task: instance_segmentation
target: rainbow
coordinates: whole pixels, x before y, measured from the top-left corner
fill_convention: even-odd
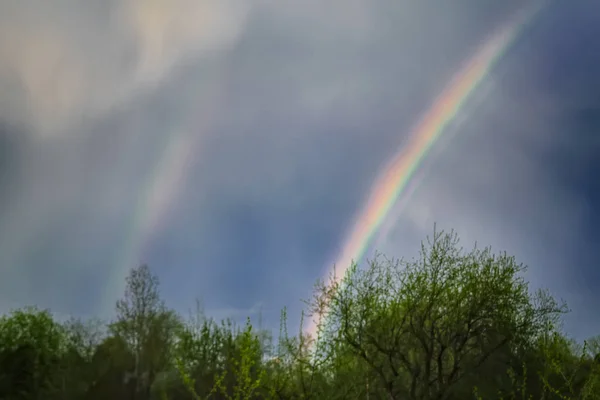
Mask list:
[[[222,105],[225,100],[228,71],[227,65],[218,65],[215,69],[218,73],[209,81],[196,82],[194,88],[203,93],[201,104],[194,104],[182,111],[176,127],[170,131],[164,132],[161,143],[162,148],[152,169],[148,173],[146,179],[142,182],[134,210],[127,224],[129,228],[125,235],[122,247],[118,253],[109,278],[109,287],[99,308],[104,312],[113,308],[117,298],[122,295],[125,285],[125,278],[129,270],[143,263],[142,258],[145,249],[166,221],[170,210],[184,186],[203,136],[222,113]]]
[[[342,250],[333,264],[336,268],[336,280],[342,278],[352,263],[361,261],[382,225],[400,198],[411,194],[410,183],[419,167],[434,145],[468,100],[491,70],[495,64],[506,52],[526,24],[542,8],[543,2],[539,1],[530,7],[525,9],[488,40],[463,67],[439,96],[412,130],[409,141],[392,159],[372,186],[369,199],[358,215],[343,245]],[[316,337],[318,321],[318,316],[310,322],[305,331],[312,336]],[[326,279],[332,279],[330,271]]]

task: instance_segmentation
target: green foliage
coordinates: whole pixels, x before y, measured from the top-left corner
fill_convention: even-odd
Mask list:
[[[145,265],[131,270],[123,298],[117,302],[114,322],[72,320],[59,324],[49,312],[29,307],[0,317],[0,399],[15,400],[19,399],[238,400],[273,399],[283,400],[394,399],[435,400],[489,399],[600,400],[600,340],[597,336],[579,345],[561,332],[561,316],[568,310],[545,290],[532,293],[523,277],[525,267],[506,254],[495,254],[488,248],[464,251],[454,233],[435,232],[432,238],[424,242],[416,260],[388,260],[379,255],[362,269],[354,263],[342,280],[319,281],[300,322],[300,331],[295,335],[288,334],[286,309],[282,309],[279,336],[274,340],[269,332],[255,329],[249,319],[241,329],[228,319],[219,322],[204,316],[200,309],[187,321],[166,307],[160,296],[158,279]],[[317,327],[313,337],[304,333],[305,318],[314,318]]]
[[[544,323],[562,312],[562,308],[548,296],[530,296],[527,285],[520,274],[525,269],[506,254],[494,255],[489,248],[467,252],[461,250],[456,234],[436,232],[431,240],[422,245],[420,259],[411,262],[375,259],[365,270],[359,270],[355,264],[340,282],[331,279],[331,284],[318,286],[319,296],[327,298],[329,323],[326,335],[332,341],[346,345],[353,354],[364,361],[376,374],[380,383],[390,398],[451,398],[456,385],[474,374],[495,355],[503,351],[509,352],[518,347],[527,345],[527,341],[544,329]]]
[[[35,308],[28,308],[14,311],[9,315],[0,318],[0,370],[2,374],[0,378],[0,398],[40,398],[45,394],[54,391],[56,371],[60,364],[60,360],[66,349],[66,339],[62,327],[54,321],[52,315],[46,310],[42,311]]]

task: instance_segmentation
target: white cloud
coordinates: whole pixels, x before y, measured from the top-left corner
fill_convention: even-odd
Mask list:
[[[21,125],[47,136],[66,130],[75,123],[108,111],[163,80],[172,68],[186,60],[208,51],[223,49],[232,44],[243,26],[248,7],[246,2],[235,0],[96,0],[84,1],[58,0],[54,1],[26,0],[17,2],[3,2],[0,6],[0,118]]]

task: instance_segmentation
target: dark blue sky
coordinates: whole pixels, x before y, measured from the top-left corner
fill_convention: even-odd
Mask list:
[[[528,1],[494,1],[466,0],[403,2],[388,0],[248,0],[90,1],[71,4],[32,0],[0,9],[0,309],[35,303],[63,314],[110,316],[128,267],[144,261],[159,275],[166,303],[184,312],[200,297],[210,315],[239,319],[263,311],[265,325],[275,327],[282,306],[289,306],[295,327],[301,301],[337,254],[379,171],[407,140],[411,126],[477,46]],[[510,252],[530,267],[529,280],[566,299],[574,310],[567,320],[567,331],[580,338],[600,332],[596,311],[598,275],[600,172],[600,93],[600,6],[592,1],[574,0],[567,2],[551,1],[522,33],[461,112],[461,120],[438,142],[418,174],[418,189],[403,209],[393,210],[373,246],[391,256],[412,256],[435,222],[443,228],[455,228],[468,246],[474,241]]]

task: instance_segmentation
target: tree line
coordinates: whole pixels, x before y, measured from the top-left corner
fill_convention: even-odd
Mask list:
[[[479,399],[600,399],[600,339],[594,337],[580,344],[563,333],[562,318],[568,310],[566,304],[555,299],[547,290],[532,291],[523,276],[526,267],[505,253],[495,254],[490,248],[463,250],[455,233],[436,232],[422,243],[418,258],[396,260],[378,256],[360,268],[355,263],[341,279],[321,280],[315,286],[313,296],[307,302],[301,325],[310,318],[318,321],[315,335],[287,333],[287,314],[282,309],[279,335],[254,327],[248,318],[246,326],[238,326],[229,320],[217,321],[198,312],[194,317],[184,318],[166,306],[159,293],[159,281],[146,265],[131,269],[123,297],[117,302],[113,321],[71,319],[63,323],[54,319],[50,311],[34,307],[18,309],[0,317],[0,399],[70,400],[75,399],[121,400],[254,399],[369,399],[452,400]]]

